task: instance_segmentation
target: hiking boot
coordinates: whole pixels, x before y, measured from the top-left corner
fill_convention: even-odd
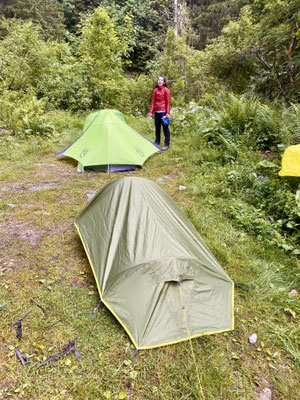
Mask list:
[[[169,149],[169,146],[165,145],[164,146],[162,149],[162,150],[166,150]]]

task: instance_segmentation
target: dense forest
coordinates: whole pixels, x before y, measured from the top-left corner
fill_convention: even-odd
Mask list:
[[[278,100],[290,104],[299,101],[299,4],[297,0],[285,2],[269,0],[249,1],[244,0],[170,1],[112,1],[6,0],[0,4],[1,24],[1,97],[7,98],[17,92],[22,96],[39,100],[43,99],[47,107],[53,106],[73,110],[93,108],[116,104],[132,111],[144,111],[154,78],[159,73],[166,75],[172,90],[174,99],[179,104],[191,101],[199,102],[205,94],[218,92],[222,89],[232,91],[237,94],[259,95],[266,101]]]

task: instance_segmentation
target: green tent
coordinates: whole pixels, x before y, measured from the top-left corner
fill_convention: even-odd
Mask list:
[[[79,162],[85,170],[95,170],[109,172],[127,170],[134,170],[136,166],[142,166],[148,157],[160,150],[160,148],[144,137],[128,125],[123,114],[116,110],[101,110],[91,114],[86,118],[81,136],[72,144],[67,148],[58,154],[73,158]]]
[[[210,252],[189,220],[161,187],[146,179],[126,177],[110,183],[101,189],[85,208],[77,219],[75,224],[85,249],[96,280],[101,300],[124,327],[137,349],[152,348],[182,341],[193,337],[232,330],[234,322],[233,307],[233,298],[234,290],[233,283]]]

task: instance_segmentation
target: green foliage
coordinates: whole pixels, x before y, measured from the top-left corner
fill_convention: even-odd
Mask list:
[[[215,96],[207,96],[200,106],[190,105],[189,109],[181,110],[177,109],[173,110],[175,114],[172,118],[173,135],[179,133],[185,137],[191,137],[191,148],[190,161],[201,170],[197,174],[205,173],[206,180],[214,182],[211,191],[215,197],[220,198],[217,202],[218,206],[238,224],[251,233],[257,235],[260,240],[277,246],[287,251],[294,251],[299,237],[300,216],[298,178],[282,179],[278,175],[281,163],[281,156],[284,146],[281,141],[286,132],[294,131],[294,136],[289,138],[295,141],[297,124],[296,119],[290,118],[290,125],[282,130],[283,122],[288,120],[287,116],[298,112],[297,107],[273,107],[264,105],[256,98],[252,97],[248,98],[227,93],[221,93]],[[273,152],[265,150],[258,152],[254,150],[264,148],[269,141]],[[277,141],[279,146],[273,146]]]
[[[127,102],[126,86],[124,89],[123,80],[125,78],[122,73],[125,61],[128,57],[130,50],[131,26],[131,16],[125,16],[122,29],[117,32],[114,25],[107,12],[102,8],[98,8],[93,13],[88,15],[82,22],[80,30],[80,41],[77,53],[79,57],[80,65],[86,80],[88,91],[92,97],[91,104],[91,108],[100,108],[105,107],[110,104],[113,105],[118,104],[123,105]]]
[[[167,78],[175,103],[180,104],[193,100],[198,101],[207,89],[213,91],[215,87],[214,81],[211,78],[204,75],[203,64],[205,61],[205,57],[204,53],[190,48],[186,43],[186,38],[176,35],[175,31],[170,28],[167,34],[164,46],[164,50],[159,60],[157,68],[157,75],[163,74]]]
[[[293,99],[297,101],[299,92],[299,78],[298,73],[300,62],[300,49],[297,44],[298,40],[296,33],[299,29],[299,0],[292,1],[287,3],[264,0],[254,1],[253,5],[245,7],[241,12],[238,21],[230,21],[228,25],[223,28],[222,33],[217,39],[213,39],[204,51],[207,57],[206,71],[219,79],[232,89],[241,92],[248,89],[272,98],[281,97],[288,101]]]
[[[46,100],[44,99],[38,100],[33,93],[11,92],[3,92],[0,101],[0,125],[6,129],[10,130],[15,135],[19,137],[36,136],[48,137],[53,135],[55,131],[55,128],[47,118],[45,112]]]
[[[130,78],[128,78],[126,83],[127,85],[128,95],[130,99],[129,105],[131,112],[135,114],[140,113],[147,115],[149,111],[152,97],[152,93],[154,88],[155,77],[144,75],[134,75]]]
[[[131,63],[130,68],[133,70],[142,72],[145,70],[147,63],[157,56],[163,45],[163,42],[167,28],[166,20],[168,13],[168,6],[164,2],[160,2],[149,0],[137,0],[121,1],[115,0],[111,1],[105,0],[100,2],[101,6],[107,10],[117,29],[121,26],[125,15],[132,15],[132,36],[131,41],[132,51],[130,55],[130,59]]]
[[[48,49],[41,37],[40,32],[40,28],[36,26],[31,22],[24,22],[15,19],[7,20],[3,19],[1,24],[2,28],[6,30],[7,34],[5,38],[0,43],[0,84],[2,89],[6,89],[14,91],[25,90],[36,85],[40,78],[42,71],[47,67],[48,59]]]
[[[230,194],[239,197],[227,209],[228,215],[230,215],[242,226],[248,231],[257,235],[260,240],[275,244],[287,251],[296,249],[295,247],[285,239],[285,235],[296,244],[299,239],[300,213],[299,201],[297,203],[297,177],[295,180],[296,187],[290,182],[284,181],[278,177],[278,169],[273,168],[266,172],[266,167],[261,167],[261,162],[256,164],[243,162],[244,163],[235,163],[234,169],[228,172],[226,181]]]
[[[36,97],[44,99],[48,106],[73,109],[74,110],[87,108],[91,101],[86,84],[83,77],[82,68],[72,54],[69,46],[65,43],[59,43],[55,41],[51,41],[45,42],[41,36],[41,30],[31,22],[25,22],[14,20],[2,20],[2,27],[6,29],[7,33],[6,37],[0,42],[0,62],[1,66],[0,75],[0,92],[7,90],[15,92],[20,90],[20,97],[25,91],[35,92]]]
[[[194,32],[189,39],[189,43],[194,47],[202,51],[210,41],[220,35],[223,27],[228,24],[230,20],[234,20],[238,15],[240,9],[243,5],[241,1],[233,0],[207,0],[204,2],[200,2],[196,0],[188,0],[187,2],[190,9],[192,27]]]
[[[281,138],[283,144],[287,147],[287,146],[300,143],[300,104],[292,104],[288,107],[285,107],[282,112],[282,122],[280,126]]]
[[[104,107],[110,107],[125,108],[129,102],[127,93],[128,81],[123,72],[130,49],[131,17],[125,17],[122,26],[118,28],[118,34],[114,30],[114,26],[106,12],[100,9],[85,19],[81,27],[81,35],[78,41],[74,40],[74,47],[78,47],[77,56],[73,56],[71,47],[67,44],[54,41],[45,42],[42,37],[40,28],[31,22],[23,22],[15,19],[2,21],[2,28],[6,30],[6,36],[0,43],[0,91],[7,91],[34,92],[36,97],[42,99],[48,109],[55,107],[74,110]]]
[[[217,95],[213,96],[207,96],[203,99],[204,109],[204,117],[201,123],[201,136],[207,140],[219,141],[221,135],[236,144],[259,149],[273,148],[277,144],[284,143],[288,145],[296,141],[300,136],[299,126],[297,116],[299,112],[298,107],[292,106],[287,108],[279,104],[274,107],[264,104],[255,96],[238,95],[228,92],[221,92]]]
[[[240,92],[245,91],[256,70],[256,60],[250,53],[251,40],[254,34],[255,26],[253,22],[253,18],[249,9],[245,8],[237,21],[230,21],[223,29],[222,34],[217,38],[212,40],[205,50],[205,61],[204,68],[206,73],[215,77],[222,82],[222,84],[234,91]]]

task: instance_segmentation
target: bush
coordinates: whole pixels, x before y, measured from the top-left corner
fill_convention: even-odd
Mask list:
[[[287,251],[295,251],[296,244],[299,239],[300,215],[300,201],[299,178],[282,178],[278,176],[281,162],[280,152],[284,148],[283,141],[283,132],[288,132],[289,136],[284,143],[295,140],[295,136],[292,132],[297,132],[297,118],[298,108],[294,106],[286,108],[279,104],[274,107],[262,104],[257,98],[249,98],[221,92],[218,96],[210,96],[204,99],[202,106],[190,105],[189,109],[176,109],[172,118],[174,131],[177,135],[181,134],[189,140],[192,151],[188,159],[197,167],[197,176],[193,178],[191,184],[194,188],[194,193],[200,196],[207,196],[207,201],[213,196],[227,214],[251,233],[257,235],[261,241],[279,246]],[[265,147],[265,136],[269,139],[271,134],[277,138],[277,146],[271,143],[270,147],[272,151],[257,151]]]
[[[283,108],[282,114],[282,120],[280,132],[280,138],[281,142],[287,147],[287,146],[300,143],[300,104],[292,104],[287,108]]]
[[[130,101],[129,108],[130,111],[135,114],[142,113],[143,115],[147,115],[150,109],[151,101],[152,97],[152,93],[156,83],[156,77],[143,75],[135,76],[127,79],[127,85],[128,93]]]
[[[207,100],[204,98],[204,103],[207,107],[207,122],[204,126],[205,133],[212,132],[217,132],[225,136],[237,144],[246,144],[247,147],[260,148],[267,148],[277,140],[278,132],[277,119],[274,119],[274,111],[269,107],[260,103],[257,97],[252,96],[248,97],[244,95],[237,95],[227,92],[223,92]]]
[[[244,146],[256,149],[267,149],[278,151],[277,145],[282,144],[286,146],[300,141],[300,107],[294,104],[288,108],[281,104],[276,104],[273,107],[269,105],[261,103],[259,99],[254,96],[238,95],[228,92],[221,92],[216,96],[208,95],[203,98],[204,111],[204,117],[201,123],[200,130],[200,138],[218,143],[229,141],[233,145]]]
[[[0,98],[0,122],[1,126],[9,130],[18,137],[37,136],[49,137],[53,135],[55,131],[54,126],[47,119],[45,115],[46,99],[42,99],[38,100],[35,95],[31,92],[24,93],[20,92],[14,92],[4,91]]]

